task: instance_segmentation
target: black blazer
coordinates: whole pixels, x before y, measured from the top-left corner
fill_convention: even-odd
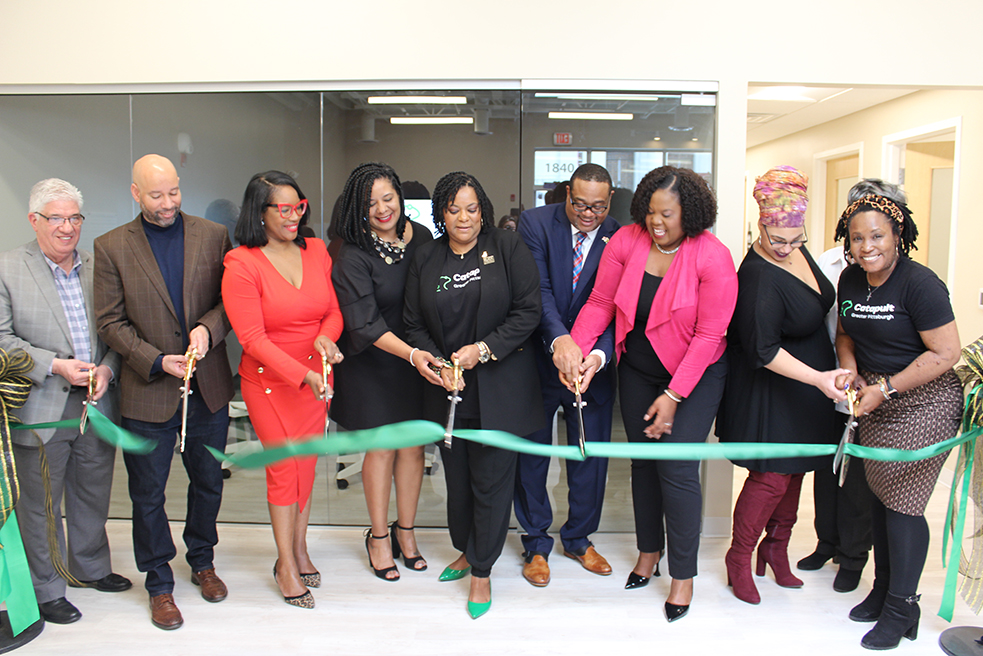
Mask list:
[[[487,227],[479,235],[477,246],[481,271],[480,294],[476,330],[479,341],[484,341],[497,359],[475,367],[479,383],[480,420],[482,429],[503,430],[521,437],[543,428],[542,400],[531,338],[541,319],[541,298],[539,274],[531,253],[516,233]],[[446,236],[419,247],[411,263],[405,290],[404,318],[408,344],[448,359],[454,350],[445,343],[442,326],[436,307],[436,291],[443,261],[440,250],[450,248]],[[427,385],[425,395],[425,417],[443,425],[447,412],[447,393],[442,387]]]

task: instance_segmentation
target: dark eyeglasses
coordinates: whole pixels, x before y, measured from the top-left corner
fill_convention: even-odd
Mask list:
[[[273,207],[277,208],[280,217],[286,219],[290,217],[292,213],[296,213],[298,217],[302,217],[308,209],[308,199],[300,200],[296,205],[294,205],[287,203],[267,204],[263,207]]]
[[[801,237],[789,242],[781,239],[777,240],[772,238],[769,233],[766,226],[762,225],[762,227],[768,240],[772,247],[780,248],[788,246],[794,249],[798,248],[807,243],[808,238],[804,230]]]
[[[570,203],[576,212],[582,213],[589,209],[596,215],[603,214],[608,209],[608,205],[600,203],[592,205],[570,199]]]
[[[55,216],[49,217],[39,212],[34,213],[48,221],[48,223],[54,227],[61,227],[67,220],[73,226],[80,226],[84,220],[84,216],[80,214],[64,217]]]

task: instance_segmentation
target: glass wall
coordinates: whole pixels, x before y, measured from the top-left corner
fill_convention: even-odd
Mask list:
[[[82,248],[91,249],[93,238],[132,219],[138,211],[129,194],[131,162],[151,151],[171,158],[179,172],[184,211],[233,227],[245,187],[252,174],[271,169],[285,170],[296,178],[313,205],[312,228],[329,241],[332,212],[350,171],[364,161],[382,161],[394,166],[404,183],[419,182],[406,210],[425,222],[429,216],[429,194],[435,182],[448,171],[464,170],[478,177],[494,205],[496,218],[541,205],[546,190],[567,179],[580,163],[594,162],[609,168],[617,190],[611,213],[625,224],[633,188],[647,171],[666,163],[695,169],[713,184],[714,164],[715,97],[712,93],[555,91],[518,90],[514,89],[459,89],[297,92],[285,93],[200,93],[45,96],[0,96],[0,201],[5,209],[3,248],[10,248],[35,238],[26,218],[29,187],[44,177],[61,177],[77,185],[85,197]],[[321,459],[310,521],[321,524],[363,525],[367,522],[358,455]],[[226,484],[221,521],[267,522],[264,470],[233,470]],[[632,530],[627,461],[611,463],[602,530]],[[417,525],[442,527],[446,520],[444,483],[439,456],[429,451]],[[167,493],[170,516],[183,518],[187,477],[176,459]],[[246,415],[233,418],[229,450],[240,453],[259,448]],[[554,462],[549,481],[558,526],[565,520],[566,486],[563,462]],[[120,461],[116,469],[111,516],[130,516],[125,470]],[[241,351],[233,337],[228,347],[235,367]],[[613,440],[625,440],[617,418]],[[565,429],[560,421],[558,440],[565,444]],[[233,415],[245,415],[241,405],[233,406]]]

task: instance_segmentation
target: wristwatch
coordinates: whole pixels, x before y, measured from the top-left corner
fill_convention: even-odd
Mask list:
[[[890,379],[885,377],[881,377],[878,382],[879,387],[882,394],[886,400],[898,399],[900,396],[900,392],[890,383]]]

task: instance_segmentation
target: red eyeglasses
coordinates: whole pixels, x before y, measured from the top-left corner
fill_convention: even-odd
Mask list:
[[[266,204],[265,207],[273,207],[277,208],[280,217],[286,219],[290,217],[292,213],[296,213],[297,217],[301,217],[306,213],[308,206],[308,199],[300,200],[295,206],[288,203]]]

